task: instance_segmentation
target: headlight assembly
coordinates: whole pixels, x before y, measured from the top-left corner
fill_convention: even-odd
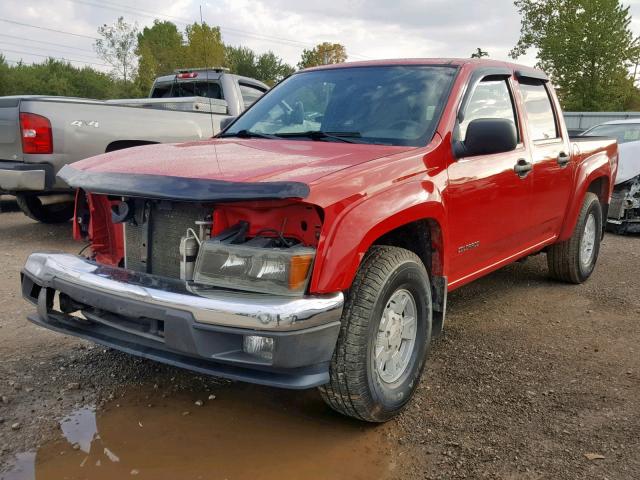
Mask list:
[[[194,282],[202,284],[234,289],[293,296],[303,295],[306,290],[309,280],[315,255],[315,249],[309,247],[297,246],[286,248],[268,248],[237,244],[222,243],[210,240],[203,242],[200,248],[194,272]]]

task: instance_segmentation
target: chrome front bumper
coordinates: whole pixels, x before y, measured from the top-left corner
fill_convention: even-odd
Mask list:
[[[54,253],[35,253],[28,258],[21,276],[23,298],[37,306],[37,312],[27,316],[31,322],[54,331],[88,340],[138,356],[207,374],[278,387],[298,389],[314,387],[329,382],[329,366],[339,333],[343,299],[342,293],[324,296],[288,297],[237,292],[191,285],[184,282],[97,264],[79,256]],[[262,357],[245,348],[245,339],[256,336],[271,339],[270,356]]]
[[[41,287],[61,290],[56,284],[74,285],[83,289],[125,300],[141,302],[157,307],[186,312],[191,315],[196,323],[209,325],[241,328],[264,331],[296,331],[340,321],[344,300],[342,292],[323,296],[287,297],[224,290],[195,285],[128,270],[100,265],[79,256],[60,253],[35,253],[30,255],[22,271]]]

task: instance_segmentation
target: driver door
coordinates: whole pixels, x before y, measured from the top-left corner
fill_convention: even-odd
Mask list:
[[[514,122],[518,139],[516,149],[507,152],[458,158],[448,168],[449,182],[445,193],[450,229],[451,259],[449,267],[449,285],[456,286],[464,284],[492,269],[503,260],[513,257],[528,247],[530,242],[530,226],[529,215],[531,211],[532,189],[532,172],[517,173],[513,168],[518,164],[531,163],[530,154],[522,140],[521,124],[514,101],[513,88],[509,78],[492,76],[485,78],[476,85],[464,110],[464,120],[457,125],[457,137],[464,140],[468,124],[475,119],[485,118],[506,119]]]

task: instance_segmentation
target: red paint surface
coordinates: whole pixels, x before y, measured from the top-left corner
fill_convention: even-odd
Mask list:
[[[321,211],[314,205],[303,203],[294,203],[283,201],[263,201],[259,202],[226,204],[216,206],[213,216],[213,225],[212,234],[216,235],[241,221],[249,221],[248,237],[253,237],[260,232],[264,236],[277,236],[274,232],[264,231],[270,229],[274,229],[286,238],[292,238],[301,242],[306,246],[317,246],[322,227]]]
[[[114,266],[119,266],[124,255],[124,246],[123,229],[121,224],[113,224],[111,220],[111,206],[117,201],[112,201],[103,195],[85,195],[81,190],[76,193],[76,208],[73,235],[76,240],[89,240],[93,257],[99,263]],[[83,233],[76,219],[83,213],[78,210],[88,208],[90,222]]]
[[[95,172],[166,175],[188,178],[254,182],[265,181],[297,181],[308,183],[327,175],[373,159],[409,150],[411,147],[403,147],[289,140],[276,141],[270,140],[228,138],[178,144],[158,144],[116,151],[90,158],[81,162],[74,163],[74,168]]]
[[[428,219],[432,228],[433,265],[431,273],[447,276],[451,290],[518,259],[571,236],[585,194],[594,181],[602,180],[604,201],[608,202],[616,167],[616,146],[605,140],[595,140],[574,145],[570,142],[561,116],[561,140],[542,145],[528,139],[526,118],[522,113],[515,75],[510,80],[517,104],[522,142],[514,152],[455,160],[451,147],[451,135],[460,101],[471,72],[479,66],[498,65],[516,69],[515,65],[485,60],[437,60],[402,60],[357,63],[353,65],[452,63],[459,66],[460,70],[433,140],[424,147],[416,148],[306,141],[302,140],[221,139],[177,145],[153,145],[115,152],[76,163],[74,167],[95,172],[137,173],[239,181],[300,181],[310,185],[310,196],[303,201],[266,202],[219,206],[216,230],[244,219],[262,228],[280,228],[286,218],[287,234],[318,247],[310,289],[311,293],[325,293],[348,289],[364,254],[381,235],[410,222]],[[522,180],[512,170],[520,157],[534,163],[534,171]],[[569,165],[560,170],[555,159],[560,150],[572,155]],[[296,230],[302,220],[314,225],[313,234]],[[94,236],[99,239],[104,237],[96,227]],[[317,236],[315,227],[320,220],[322,225]],[[463,249],[470,244],[477,244],[476,248]],[[555,110],[561,111],[554,96]],[[117,242],[118,230],[111,232]]]

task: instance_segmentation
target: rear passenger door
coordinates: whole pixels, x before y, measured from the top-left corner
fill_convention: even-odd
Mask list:
[[[559,106],[547,82],[543,80],[524,77],[519,77],[518,82],[526,121],[533,166],[533,195],[530,221],[537,241],[549,240],[559,233],[572,191],[574,169],[568,138],[564,138],[559,119],[560,111]]]

